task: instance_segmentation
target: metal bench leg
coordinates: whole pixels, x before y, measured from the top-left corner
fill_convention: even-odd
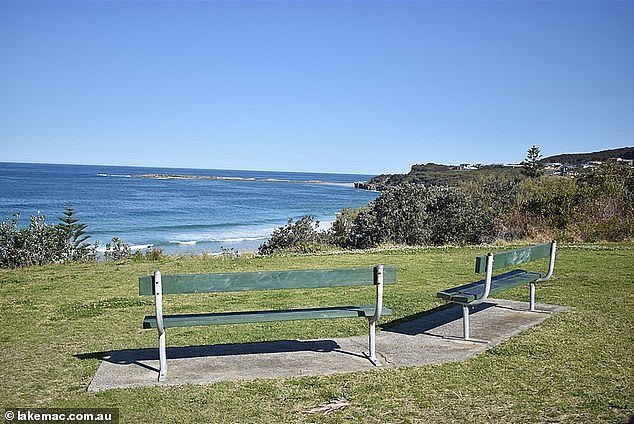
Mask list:
[[[383,366],[380,362],[376,357],[376,321],[370,319],[368,320],[369,324],[369,340],[368,338],[369,346],[369,352],[365,355],[371,363],[375,366]]]
[[[166,336],[164,331],[161,333],[159,333],[159,364],[160,364],[158,381],[166,381],[167,371],[166,345]]]
[[[469,306],[466,305],[462,305],[463,315],[463,336],[465,340],[469,340],[470,339],[469,326]]]
[[[487,344],[490,342],[488,340],[476,339],[470,337],[470,323],[469,319],[470,313],[468,305],[461,305],[463,310],[463,336],[465,341]]]
[[[535,294],[536,290],[537,282],[531,282],[530,285],[529,309],[530,313],[531,312],[546,314],[552,314],[552,312],[544,310],[537,310],[535,307]]]

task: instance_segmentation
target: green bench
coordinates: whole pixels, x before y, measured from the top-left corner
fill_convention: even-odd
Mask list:
[[[139,279],[139,295],[154,295],[156,315],[144,317],[143,329],[156,328],[159,336],[159,381],[165,381],[167,377],[167,362],[165,329],[171,327],[199,326],[267,322],[276,321],[362,317],[369,321],[369,352],[365,356],[375,365],[380,365],[376,358],[375,341],[376,324],[382,315],[391,315],[391,310],[383,306],[383,285],[396,283],[396,271],[394,267],[380,265],[375,267],[249,272],[206,274],[186,274],[162,275],[158,270],[152,275],[144,276]],[[163,315],[163,295],[194,293],[204,293],[273,290],[325,288],[373,285],[376,291],[376,299],[374,304],[365,306],[332,306],[303,309],[227,312],[173,315]]]
[[[482,342],[482,340],[472,339],[469,333],[469,308],[485,302],[489,296],[504,290],[525,284],[530,284],[529,301],[529,311],[540,312],[535,310],[535,291],[537,283],[545,281],[551,277],[554,270],[556,247],[556,241],[495,254],[491,253],[476,258],[475,265],[475,272],[479,274],[486,274],[485,279],[445,290],[437,293],[437,297],[450,302],[462,305],[463,317],[463,339]],[[550,258],[548,271],[544,274],[537,272],[517,269],[500,274],[494,276],[492,271],[534,261],[548,257]]]

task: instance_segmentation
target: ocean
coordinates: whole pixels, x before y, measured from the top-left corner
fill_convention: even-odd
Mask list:
[[[296,219],[305,215],[314,215],[325,229],[333,220],[340,209],[362,206],[376,197],[376,193],[354,188],[354,182],[368,180],[372,175],[223,170],[76,165],[0,163],[0,220],[10,220],[16,212],[21,214],[20,226],[28,226],[29,217],[39,211],[46,216],[48,223],[57,223],[68,202],[72,203],[80,222],[86,224],[91,243],[98,242],[101,250],[116,236],[134,249],[159,248],[170,254],[218,253],[225,249],[234,249],[241,252],[254,251],[268,238],[273,230],[285,224],[289,218]]]

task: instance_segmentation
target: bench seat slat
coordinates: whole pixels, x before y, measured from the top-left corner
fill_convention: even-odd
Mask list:
[[[372,305],[368,306],[342,306],[327,308],[297,309],[291,310],[265,311],[228,312],[199,314],[163,315],[164,324],[165,328],[172,327],[201,326],[211,325],[234,324],[296,320],[337,318],[350,317],[368,317],[374,314],[375,307]],[[143,323],[143,329],[156,328],[156,316],[145,316]],[[387,308],[382,308],[382,315],[391,315],[392,311]]]
[[[492,277],[490,294],[491,294],[520,285],[535,281],[544,275],[537,272],[527,271],[518,269]],[[463,303],[468,303],[481,298],[484,293],[485,285],[485,280],[482,280],[445,290],[437,293],[437,297],[449,301]]]

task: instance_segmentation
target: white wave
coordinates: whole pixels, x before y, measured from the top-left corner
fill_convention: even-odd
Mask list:
[[[131,251],[135,251],[140,250],[152,248],[155,245],[153,244],[144,244],[142,245],[131,245],[130,248]]]
[[[185,241],[171,240],[170,239],[170,243],[172,243],[180,245],[194,245],[199,241],[193,240]]]
[[[130,245],[129,247],[130,251],[135,251],[147,249],[151,248],[155,245],[153,244],[142,244],[138,245]],[[111,249],[113,248],[107,249],[105,245],[100,245],[96,248],[97,253],[102,253],[102,254],[109,250],[113,250]]]
[[[264,236],[260,237],[243,237],[229,238],[213,240],[210,241],[221,242],[227,242],[225,243],[233,242],[252,241],[265,240],[269,237],[267,236]]]
[[[272,232],[277,228],[270,225],[255,225],[245,227],[219,230],[215,229],[203,230],[199,232],[184,232],[180,233],[176,232],[170,235],[170,240],[177,241],[185,240],[190,241],[194,241],[198,243],[216,243],[243,242],[262,240],[269,238]]]
[[[128,174],[115,174],[99,173],[98,176],[105,177],[119,177],[132,178],[132,175]]]
[[[320,220],[319,223],[318,230],[321,231],[325,231],[331,228],[332,224],[336,221],[334,220]]]

